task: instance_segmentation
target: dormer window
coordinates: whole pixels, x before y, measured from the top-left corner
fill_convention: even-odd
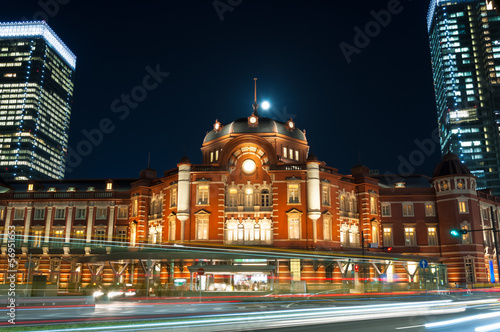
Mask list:
[[[88,186],[87,191],[95,191],[95,187],[89,187]]]
[[[106,190],[112,190],[113,188],[113,183],[111,182],[107,182],[106,185]]]
[[[76,188],[74,187],[69,187],[67,190],[67,192],[75,192],[76,190]]]
[[[50,187],[48,190],[48,192],[56,192],[56,188],[54,187]]]
[[[29,185],[28,183],[28,189],[26,190],[30,191],[33,191],[34,187],[34,184],[30,183]]]

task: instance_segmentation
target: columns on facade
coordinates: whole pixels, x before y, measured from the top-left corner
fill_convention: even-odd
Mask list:
[[[110,206],[110,209],[108,223],[108,241],[112,241],[113,239],[113,234],[114,226],[115,222],[114,221],[116,206]]]
[[[9,229],[11,223],[12,211],[13,207],[9,206],[7,209],[5,220],[4,236],[3,243],[6,244],[7,244],[8,241]]]
[[[24,238],[23,243],[26,244],[29,242],[29,237],[31,225],[31,218],[32,216],[33,208],[32,206],[28,206],[27,209],[25,223],[25,227]]]
[[[185,222],[189,219],[190,213],[190,178],[191,164],[187,158],[183,158],[178,165],[179,170],[178,175],[178,188],[177,217],[181,222],[181,242],[184,242],[185,238]]]
[[[49,206],[47,209],[46,223],[45,226],[45,237],[44,242],[47,246],[50,240],[50,230],[52,222],[52,216],[54,208],[53,206]]]
[[[307,166],[307,217],[312,220],[313,236],[313,242],[316,243],[317,241],[317,221],[321,215],[321,195],[320,188],[319,167],[319,163],[314,155],[311,154],[308,159]]]
[[[69,243],[70,241],[71,235],[72,223],[74,207],[70,206],[69,208],[68,206],[68,210],[66,218],[66,226],[65,239],[65,243]]]
[[[94,223],[94,206],[89,206],[87,222],[87,227],[86,242],[89,243],[91,242],[92,236],[92,231]]]

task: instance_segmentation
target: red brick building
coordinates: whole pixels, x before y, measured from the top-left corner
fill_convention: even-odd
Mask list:
[[[438,166],[432,178],[419,176],[400,177],[376,174],[364,166],[354,166],[350,174],[340,174],[337,169],[327,166],[310,153],[306,136],[291,119],[285,123],[259,116],[256,104],[250,116],[224,125],[217,121],[202,142],[203,165],[194,165],[184,156],[176,167],[159,176],[154,169],[142,170],[138,179],[35,181],[3,183],[0,195],[1,259],[0,270],[7,271],[8,243],[15,242],[19,283],[26,279],[28,273],[45,275],[61,289],[73,289],[91,282],[145,283],[145,274],[158,285],[192,277],[197,267],[203,264],[213,279],[204,289],[220,290],[222,284],[235,288],[246,280],[245,272],[256,284],[272,275],[283,283],[303,281],[309,284],[341,283],[347,279],[357,280],[360,276],[355,260],[362,261],[364,277],[376,280],[411,282],[418,280],[417,263],[423,257],[448,269],[434,267],[433,273],[436,284],[487,283],[493,279],[491,267],[496,268],[494,226],[498,229],[498,214],[500,199],[476,190],[475,179],[455,155],[446,155]],[[450,229],[475,231],[457,237],[450,236]],[[248,267],[240,262],[259,261],[266,267]],[[183,252],[194,248],[212,248],[210,252]],[[231,258],[224,248],[230,248],[240,256]],[[32,269],[24,268],[24,262],[31,262]],[[0,275],[0,282],[6,283],[5,273]],[[389,254],[383,250],[388,247],[394,248]]]

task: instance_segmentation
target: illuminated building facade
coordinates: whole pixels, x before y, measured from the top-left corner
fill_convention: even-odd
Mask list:
[[[60,179],[64,177],[72,99],[73,95],[76,57],[46,23],[42,22],[34,22],[0,23],[0,176],[7,180],[52,179]]]
[[[159,176],[152,168],[142,170],[138,179],[81,180],[35,180],[2,183],[0,196],[1,244],[0,285],[5,282],[7,246],[11,232],[19,260],[18,281],[27,280],[28,269],[23,269],[25,261],[34,263],[30,275],[43,275],[61,290],[73,292],[90,283],[148,285],[157,289],[186,280],[191,290],[201,283],[202,289],[214,291],[243,290],[253,287],[267,291],[277,288],[287,290],[298,285],[314,289],[380,287],[382,282],[394,285],[395,289],[406,290],[409,283],[416,289],[423,279],[417,264],[423,257],[431,263],[429,287],[440,288],[456,283],[464,284],[485,283],[496,280],[495,239],[489,229],[498,225],[500,199],[477,189],[476,179],[454,154],[445,155],[432,177],[412,176],[405,178],[379,174],[362,165],[353,167],[350,174],[344,174],[320,161],[310,153],[305,133],[291,119],[284,123],[259,115],[256,104],[251,115],[226,124],[216,121],[202,143],[203,165],[193,165],[186,156],[172,169]],[[451,229],[476,231],[458,238],[450,236]],[[201,266],[206,271],[198,284],[192,280]],[[368,278],[371,283],[361,283]]]
[[[443,155],[449,152],[456,154],[469,168],[477,178],[478,189],[491,188],[496,195],[500,195],[500,138],[499,134],[500,114],[500,16],[495,10],[492,2],[475,0],[432,0],[427,18],[431,52],[437,111],[441,142],[441,148]]]

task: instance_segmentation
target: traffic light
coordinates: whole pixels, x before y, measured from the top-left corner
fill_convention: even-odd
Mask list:
[[[469,232],[465,229],[461,229],[457,230],[456,229],[452,229],[450,232],[450,234],[454,237],[459,237],[460,235],[464,235],[468,233]]]
[[[359,272],[359,265],[357,264],[354,265],[354,270],[355,272]]]

